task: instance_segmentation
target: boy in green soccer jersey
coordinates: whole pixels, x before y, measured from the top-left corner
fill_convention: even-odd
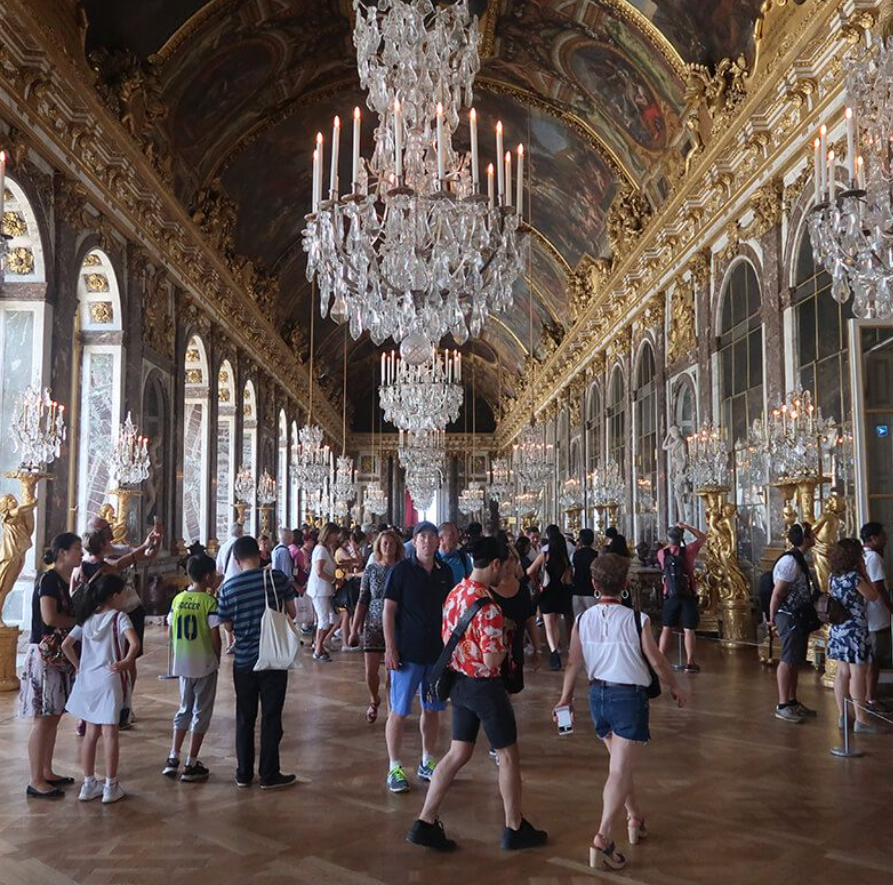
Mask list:
[[[192,584],[174,598],[168,620],[172,650],[172,675],[179,677],[180,707],[173,720],[173,740],[171,753],[161,773],[168,777],[177,778],[181,748],[188,730],[192,732],[189,754],[180,781],[195,782],[207,780],[210,772],[197,758],[213,713],[221,648],[216,598],[212,595],[217,581],[216,561],[203,554],[188,559],[187,570]]]

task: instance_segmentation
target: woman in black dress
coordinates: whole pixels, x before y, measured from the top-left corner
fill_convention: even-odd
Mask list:
[[[549,525],[546,532],[548,542],[527,571],[528,577],[533,578],[543,569],[542,591],[539,597],[538,606],[544,621],[547,641],[550,651],[549,669],[557,671],[561,669],[560,644],[560,621],[562,616],[571,613],[571,593],[572,569],[566,541],[557,525]]]

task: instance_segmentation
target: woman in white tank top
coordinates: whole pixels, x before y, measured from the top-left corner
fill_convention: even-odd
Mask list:
[[[598,602],[579,617],[573,629],[562,695],[557,707],[572,707],[574,687],[580,670],[585,669],[590,685],[590,710],[598,737],[604,741],[611,758],[610,772],[603,791],[603,809],[599,830],[590,849],[590,866],[602,869],[619,870],[626,866],[626,859],[616,848],[613,837],[614,821],[622,806],[626,807],[629,840],[633,845],[647,835],[643,816],[634,791],[633,776],[639,747],[649,740],[649,702],[646,690],[651,682],[650,663],[681,708],[687,702],[687,694],[678,684],[674,673],[654,641],[647,615],[640,613],[641,637],[636,622],[637,612],[622,605],[621,597],[626,591],[629,560],[614,554],[606,554],[595,559],[591,567],[593,582]]]

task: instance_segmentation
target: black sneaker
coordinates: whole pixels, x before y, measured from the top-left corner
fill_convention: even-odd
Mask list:
[[[254,776],[243,777],[237,774],[235,780],[236,786],[243,789],[251,787],[254,781]]]
[[[207,780],[210,774],[209,769],[197,760],[193,765],[186,765],[180,780],[184,782],[199,782]]]
[[[417,819],[406,835],[406,841],[440,852],[451,852],[457,850],[457,842],[446,837],[441,820],[437,819],[433,825]]]
[[[549,666],[550,671],[560,671],[562,667],[560,652],[557,650],[551,652]]]
[[[693,661],[688,661],[684,668],[684,672],[689,673],[699,673],[701,669],[699,665]]]
[[[262,790],[269,790],[280,789],[290,787],[297,783],[296,775],[292,774],[284,774],[280,773],[268,782],[262,782],[260,786]]]
[[[547,831],[535,829],[527,820],[522,818],[520,826],[517,831],[505,826],[501,842],[502,850],[517,850],[542,846],[547,842]]]
[[[167,760],[162,771],[163,775],[170,778],[176,778],[179,767],[179,759],[171,755]]]

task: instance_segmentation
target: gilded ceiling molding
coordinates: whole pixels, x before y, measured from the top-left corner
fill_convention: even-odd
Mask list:
[[[207,22],[216,17],[232,10],[246,1],[244,0],[210,0],[184,22],[155,54],[156,63],[165,64],[186,44],[190,41]]]
[[[632,173],[623,163],[616,153],[595,130],[579,117],[563,108],[558,104],[546,99],[527,89],[487,76],[477,76],[475,85],[496,95],[505,95],[536,108],[562,121],[589,142],[593,148],[606,163],[619,181],[624,180],[637,188],[639,183]]]
[[[579,318],[553,356],[543,366],[537,395],[538,409],[566,385],[621,324],[630,323],[645,306],[636,293],[646,294],[669,283],[664,276],[682,271],[694,249],[703,250],[716,239],[717,230],[724,232],[732,218],[743,215],[759,181],[765,181],[765,168],[773,163],[773,175],[782,175],[801,161],[804,150],[803,133],[825,119],[843,87],[841,57],[850,46],[846,27],[853,13],[851,0],[808,0],[802,5],[786,3],[769,22],[763,44],[763,76],[749,80],[747,94],[734,117],[711,138],[691,175],[679,180],[638,241],[626,253],[617,257],[601,291]],[[787,90],[778,88],[781,71],[811,70],[821,93],[807,113],[791,114]],[[645,258],[654,249],[665,228],[680,238],[673,263],[643,271]],[[507,446],[520,431],[527,416],[516,406],[496,429],[500,446]],[[770,133],[761,152],[741,148],[755,130]],[[635,279],[635,294],[625,289]],[[764,75],[772,70],[779,74],[774,79]]]
[[[26,0],[10,0],[0,6],[0,29],[7,39],[0,47],[0,83],[11,99],[2,108],[13,124],[34,132],[33,146],[51,166],[68,169],[74,178],[57,174],[56,210],[106,238],[114,234],[142,245],[159,258],[177,284],[185,287],[195,308],[218,323],[249,353],[264,354],[268,368],[294,398],[308,397],[311,380],[257,306],[249,301],[222,256],[211,248],[119,120],[113,117],[74,60],[43,34],[34,17],[37,13]],[[319,422],[335,437],[341,436],[340,416],[323,401]],[[103,206],[108,215],[94,215],[85,208],[91,202]]]
[[[554,245],[549,238],[544,235],[539,229],[527,222],[526,227],[530,232],[533,238],[544,247],[547,252],[558,262],[564,274],[566,282],[568,282],[573,273],[571,266]]]

